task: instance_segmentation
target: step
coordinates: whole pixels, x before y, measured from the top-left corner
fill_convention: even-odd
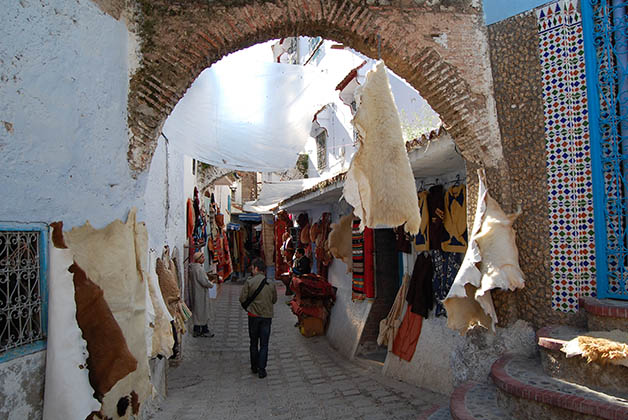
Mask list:
[[[628,400],[598,392],[587,387],[548,376],[543,370],[539,359],[522,356],[506,355],[497,360],[491,368],[491,376],[499,391],[498,398],[500,405],[512,414],[512,418],[522,419],[548,419],[553,420],[577,418],[582,419],[592,419],[596,418],[611,419],[628,419]]]
[[[475,419],[492,420],[498,420],[511,418],[507,411],[498,407],[497,400],[497,391],[495,386],[491,384],[484,384],[470,381],[456,388],[452,394],[450,400],[450,405],[451,417],[456,420],[471,420]]]
[[[608,331],[616,329],[624,330],[628,330],[628,301],[623,301],[608,299],[598,299],[590,297],[580,298],[580,307],[585,309],[587,313],[587,326],[590,331]]]
[[[450,412],[449,406],[441,406],[435,405],[422,413],[417,420],[452,420]]]
[[[617,397],[628,398],[628,367],[616,365],[602,365],[598,363],[588,363],[585,358],[578,356],[567,358],[565,353],[561,351],[562,346],[574,338],[587,332],[578,328],[560,325],[543,327],[537,331],[537,340],[541,353],[541,360],[544,371],[550,376],[589,387],[594,390],[606,393]]]

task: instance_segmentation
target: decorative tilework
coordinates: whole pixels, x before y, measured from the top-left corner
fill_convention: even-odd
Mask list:
[[[550,262],[552,277],[552,308],[567,312],[577,311],[579,296],[596,296],[595,247],[593,221],[593,199],[587,109],[584,54],[581,19],[577,0],[561,0],[536,10],[539,36],[539,49],[544,97],[544,120],[546,139],[551,255]]]

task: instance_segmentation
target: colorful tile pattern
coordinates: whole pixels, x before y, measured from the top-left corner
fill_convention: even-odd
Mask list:
[[[539,47],[544,97],[544,115],[548,172],[552,289],[552,308],[566,312],[578,311],[578,298],[584,296],[595,296],[596,292],[594,227],[593,226],[593,200],[585,73],[584,49],[580,14],[577,0],[561,0],[536,10],[539,36]]]

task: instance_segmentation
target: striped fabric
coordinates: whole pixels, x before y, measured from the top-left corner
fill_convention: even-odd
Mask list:
[[[352,260],[353,266],[352,289],[352,296],[353,300],[361,300],[367,298],[374,298],[375,294],[373,264],[373,231],[369,228],[365,228],[363,232],[360,232],[360,218],[354,218],[352,226]]]

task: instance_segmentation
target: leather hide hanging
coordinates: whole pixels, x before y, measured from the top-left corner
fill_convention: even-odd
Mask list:
[[[477,208],[468,248],[458,273],[444,302],[448,317],[447,326],[464,334],[476,324],[495,332],[497,317],[490,292],[492,289],[513,290],[524,287],[524,278],[518,262],[518,253],[512,224],[520,212],[510,215],[506,215],[495,200],[489,195],[483,181],[484,175],[482,170],[478,170],[479,182]]]
[[[150,358],[155,357],[160,354],[165,357],[169,357],[173,354],[174,338],[171,323],[174,319],[170,313],[164,300],[158,281],[158,276],[156,272],[156,266],[157,254],[155,250],[151,250],[149,254],[149,268],[147,285],[154,312],[154,318],[152,332]]]
[[[68,270],[73,263],[71,250],[54,247],[52,240],[49,247],[49,277],[48,288],[49,292],[48,331],[46,354],[46,367],[43,420],[85,419],[91,412],[100,410],[100,403],[93,397],[94,391],[89,381],[89,372],[87,368],[87,344],[77,321],[77,311],[73,276]]]
[[[95,229],[88,223],[63,234],[63,238],[72,254],[75,263],[73,268],[75,285],[85,285],[82,290],[86,292],[95,291],[90,294],[83,293],[77,288],[76,292],[77,312],[93,296],[99,295],[103,298],[97,306],[87,306],[87,315],[94,308],[102,308],[103,315],[110,311],[112,325],[100,323],[93,325],[87,323],[82,335],[87,338],[88,350],[90,346],[90,336],[108,334],[116,334],[116,325],[121,333],[115,341],[103,344],[114,345],[119,357],[111,366],[131,366],[134,362],[137,366],[119,379],[110,377],[105,384],[101,410],[94,417],[127,418],[133,414],[138,414],[140,405],[152,393],[152,386],[149,379],[148,353],[146,335],[146,294],[148,289],[144,283],[148,278],[146,256],[148,252],[148,235],[145,224],[136,222],[136,209],[132,208],[125,224],[118,219],[102,229]],[[99,355],[90,351],[90,358]],[[96,383],[103,383],[100,377]]]
[[[413,235],[418,233],[421,220],[416,196],[415,182],[402,135],[401,123],[389,84],[386,68],[383,62],[379,60],[374,71],[368,72],[365,84],[356,91],[358,107],[353,123],[358,133],[360,146],[353,159],[344,184],[343,195],[347,202],[354,207],[354,214],[361,219],[360,229],[367,227],[374,228],[378,225],[399,226],[405,224],[405,230]]]
[[[353,256],[352,251],[352,226],[353,216],[350,212],[350,214],[343,216],[338,223],[333,223],[331,226],[331,231],[328,240],[328,247],[330,252],[334,257],[343,261],[347,267],[347,273],[352,272],[352,260]]]

